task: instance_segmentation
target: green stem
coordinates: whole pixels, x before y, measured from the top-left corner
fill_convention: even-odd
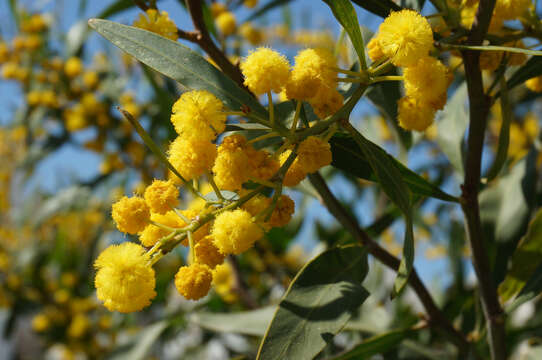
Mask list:
[[[220,189],[219,189],[214,180],[214,179],[213,175],[209,172],[208,171],[207,176],[208,180],[215,193],[217,197],[220,201],[224,201],[225,200],[221,193]]]
[[[371,84],[372,84],[385,81],[401,81],[403,80],[403,76],[397,75],[390,75],[388,76],[381,76],[375,77],[371,79]]]
[[[247,144],[251,144],[256,142],[270,138],[277,137],[278,137],[281,135],[274,132],[270,132],[270,133],[263,135],[259,136],[248,141],[247,140]]]
[[[273,101],[271,91],[268,91],[267,94],[268,101],[269,117],[270,118],[269,121],[271,125],[271,127],[274,127],[274,112]]]
[[[292,132],[290,133],[295,133],[295,131],[296,131],[300,113],[302,102],[301,100],[296,100],[296,107],[293,122],[290,131]]]

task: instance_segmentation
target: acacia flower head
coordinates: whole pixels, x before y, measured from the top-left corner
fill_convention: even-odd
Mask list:
[[[188,266],[181,267],[175,276],[175,285],[179,293],[187,299],[192,300],[197,300],[207,295],[210,289],[212,281],[212,273],[208,266],[200,263],[195,263]]]
[[[162,36],[170,39],[176,41],[178,38],[177,28],[174,22],[169,18],[169,14],[165,11],[160,12],[155,9],[149,9],[144,13],[140,14],[137,20],[132,24],[136,27],[150,31],[158,34]]]
[[[150,210],[144,199],[135,196],[129,198],[125,196],[112,205],[112,217],[116,224],[119,231],[131,234],[136,234],[144,229],[150,219]]]
[[[260,47],[248,55],[240,65],[241,70],[245,78],[244,84],[254,93],[258,95],[272,91],[279,93],[287,81],[289,76],[290,66],[286,57],[271,49],[264,47]]]
[[[252,215],[247,211],[240,209],[223,212],[217,216],[213,225],[211,232],[215,246],[224,254],[239,254],[247,250],[258,240],[263,236],[263,231],[252,219]]]

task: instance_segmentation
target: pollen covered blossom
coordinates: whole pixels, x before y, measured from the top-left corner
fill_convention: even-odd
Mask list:
[[[213,225],[211,232],[215,246],[224,254],[239,254],[247,250],[258,240],[263,236],[263,231],[252,219],[252,215],[246,211],[241,209],[237,209],[232,211],[225,211],[217,216]]]
[[[206,236],[199,240],[194,247],[196,262],[206,265],[211,269],[213,269],[218,265],[224,263],[225,255],[219,251],[219,250],[215,245],[211,236]]]
[[[530,90],[534,92],[542,92],[542,76],[538,76],[528,79],[525,83],[526,87]]]
[[[112,217],[116,224],[119,231],[131,234],[136,234],[144,229],[150,218],[150,210],[144,199],[137,197],[129,197],[124,196],[118,201],[112,205]]]
[[[324,85],[325,86],[321,86],[316,94],[313,98],[309,99],[309,102],[312,107],[314,112],[319,118],[323,119],[336,113],[343,105],[343,97],[340,92],[333,87]]]
[[[155,273],[149,262],[144,248],[139,245],[130,242],[126,242],[119,245],[111,245],[102,252],[96,260],[94,265],[97,270],[95,281],[97,298],[103,302],[105,307],[112,311],[118,311],[124,313],[137,311],[149,305],[152,299],[156,296],[155,287]]]
[[[168,230],[151,223],[149,223],[139,234],[139,240],[143,246],[148,247],[152,246],[161,238],[171,233]],[[172,228],[181,228],[187,225],[173,210],[169,210],[169,211],[163,214],[151,213],[151,221]]]
[[[301,142],[297,151],[298,157],[299,165],[305,173],[313,173],[320,169],[320,168],[330,164],[332,160],[332,155],[329,143],[315,136],[310,136]]]
[[[137,20],[132,24],[136,27],[150,31],[158,34],[162,36],[170,39],[176,41],[178,38],[177,28],[174,22],[169,18],[169,14],[165,11],[160,12],[155,9],[148,9],[144,14],[140,14]]]
[[[225,138],[218,148],[218,154],[212,169],[217,186],[221,189],[228,190],[239,190],[244,182],[248,181],[251,173],[250,161],[246,149],[246,139],[241,135],[235,134]]]
[[[283,182],[284,186],[296,186],[305,178],[307,174],[304,170],[300,163],[297,157],[290,166],[287,171],[284,177]],[[281,166],[286,162],[290,155],[292,151],[291,150],[287,150],[280,154],[279,159]]]
[[[278,199],[276,205],[268,222],[269,226],[274,227],[281,227],[287,225],[290,221],[295,210],[295,204],[293,200],[289,196],[285,195],[281,195]]]
[[[290,66],[286,57],[269,48],[261,47],[250,53],[241,63],[240,67],[245,79],[244,83],[254,94],[259,95],[272,91],[279,93],[288,80],[290,70]]]
[[[420,59],[416,65],[406,68],[404,72],[404,83],[407,97],[418,99],[423,102],[430,105],[435,109],[442,109],[446,101],[446,93],[449,83],[448,68],[437,59],[429,56]]]
[[[168,159],[175,168],[185,180],[191,180],[200,176],[212,168],[217,152],[216,146],[208,140],[201,140],[189,138],[188,139],[182,136],[178,136],[169,146],[168,155]],[[180,182],[177,176],[173,175],[172,174],[171,179],[176,182]]]
[[[333,68],[337,66],[335,57],[329,50],[323,49],[313,49],[309,48],[301,51],[295,56],[295,63],[285,87],[286,95],[289,99],[307,100],[315,96],[321,85],[322,86],[334,84],[337,73]]]
[[[224,11],[219,14],[215,19],[215,23],[220,32],[225,36],[231,35],[235,32],[236,28],[236,19],[234,14],[228,11]]]
[[[178,198],[179,194],[179,191],[172,181],[164,181],[155,179],[150,186],[146,187],[144,194],[144,198],[146,202],[150,208],[152,212],[163,214],[170,210],[173,207],[177,206],[179,202]]]
[[[409,97],[403,97],[398,102],[398,120],[401,127],[407,130],[425,131],[433,122],[436,110],[431,106],[424,102],[418,99]]]
[[[212,281],[212,273],[208,266],[203,264],[197,263],[181,267],[175,276],[175,285],[179,293],[187,299],[192,300],[197,300],[207,295],[210,289]]]

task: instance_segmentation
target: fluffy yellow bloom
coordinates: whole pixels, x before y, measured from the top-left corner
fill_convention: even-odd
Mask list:
[[[184,266],[180,268],[175,277],[175,284],[179,293],[187,299],[192,300],[197,300],[205,296],[210,290],[212,279],[212,273],[208,266],[196,263],[189,266]]]
[[[99,82],[99,77],[96,71],[87,71],[85,72],[84,72],[82,77],[83,83],[89,90],[92,90],[96,88]]]
[[[370,59],[374,62],[384,57],[385,56],[381,48],[379,43],[378,36],[374,36],[367,44],[367,53]]]
[[[81,73],[83,69],[83,65],[81,59],[77,57],[70,57],[66,62],[64,66],[64,72],[68,77],[72,78],[77,76]]]
[[[182,94],[172,107],[171,121],[179,135],[183,135],[184,138],[191,138],[210,141],[214,140],[219,133],[223,132],[225,128],[226,116],[223,112],[223,105],[221,101],[208,91],[202,90],[192,91]]]
[[[226,12],[222,12],[215,18],[215,23],[218,29],[224,36],[228,36],[234,33],[236,29],[236,19],[234,14],[228,11],[224,11]]]
[[[102,252],[96,260],[94,265],[97,270],[95,281],[95,286],[97,290],[97,298],[103,302],[105,307],[111,311],[128,312],[138,311],[149,305],[152,299],[156,296],[155,287],[155,272],[149,263],[149,259],[145,252],[145,249],[139,245],[132,243],[126,242],[119,245],[111,245]]]
[[[244,38],[252,45],[256,45],[260,44],[263,40],[264,36],[261,30],[258,29],[253,26],[250,22],[246,22],[240,26],[239,31],[240,35]]]
[[[251,169],[249,159],[246,149],[246,139],[241,135],[236,134],[226,137],[218,148],[218,153],[212,170],[214,175],[214,179],[218,187],[225,190],[236,190],[241,189],[242,184],[249,180]]]
[[[196,261],[198,263],[206,265],[211,269],[214,269],[218,265],[224,263],[225,255],[221,253],[215,245],[211,236],[206,236],[199,240],[196,244],[194,248]]]
[[[250,213],[253,217],[257,216],[265,210],[271,203],[271,199],[264,196],[260,194],[258,194],[242,205],[241,208],[246,211]],[[240,192],[240,196],[246,195],[246,192]]]
[[[47,330],[50,326],[50,321],[49,317],[45,314],[41,313],[33,317],[32,322],[32,329],[37,332],[43,332]]]
[[[244,84],[254,93],[258,95],[272,91],[279,93],[287,81],[289,76],[289,70],[290,66],[287,59],[282,55],[272,49],[261,47],[249,54],[240,65],[241,70],[245,78]]]
[[[213,18],[215,18],[223,12],[227,11],[227,8],[225,4],[218,2],[212,2],[211,6],[210,7]]]
[[[415,64],[421,58],[428,56],[433,44],[433,37],[432,30],[428,21],[416,11],[412,10],[402,10],[397,12],[392,12],[379,27],[377,38],[379,47],[384,55],[391,59],[392,63],[397,66],[410,66]]]
[[[305,173],[314,173],[322,167],[330,164],[332,160],[332,154],[330,148],[330,144],[315,136],[310,136],[302,141],[297,150],[299,165]]]
[[[530,79],[525,82],[526,87],[532,91],[537,92],[542,92],[542,75]]]
[[[215,246],[224,254],[239,254],[247,250],[258,240],[263,236],[263,232],[257,224],[252,219],[252,215],[248,212],[241,209],[223,212],[217,216],[213,225],[211,232]]]
[[[176,26],[174,22],[170,19],[168,13],[165,11],[158,12],[158,10],[154,9],[148,9],[144,14],[140,14],[137,20],[132,24],[136,27],[150,31],[175,41],[178,39],[178,35]]]
[[[178,172],[188,181],[200,176],[211,169],[217,155],[217,150],[214,144],[207,140],[187,139],[183,136],[179,136],[169,145],[168,155],[169,155],[168,159]],[[176,183],[181,181],[174,174],[172,178]]]
[[[137,197],[133,197],[129,198],[124,195],[120,200],[112,205],[112,217],[116,224],[119,231],[131,234],[136,234],[144,229],[150,219],[150,210],[144,199]]]
[[[307,100],[315,96],[319,88],[322,84],[330,86],[334,85],[337,72],[331,68],[337,66],[335,57],[329,50],[323,49],[306,49],[299,52],[295,58],[295,63],[285,87],[287,97],[290,99]]]
[[[295,211],[295,204],[293,200],[289,196],[285,195],[281,195],[278,200],[270,218],[268,222],[271,227],[280,227],[284,226],[289,223]]]
[[[74,316],[71,321],[67,331],[68,337],[76,339],[81,338],[86,333],[90,326],[90,321],[87,315],[83,314],[84,313],[79,313]]]
[[[532,4],[532,0],[497,0],[495,4],[494,12],[493,16],[499,18],[506,20],[512,20],[517,19],[523,15],[529,8]]]
[[[139,234],[139,240],[143,246],[148,247],[152,246],[161,238],[169,234],[169,231],[153,224],[148,224]],[[150,218],[153,222],[173,228],[181,228],[187,225],[172,209],[164,214],[152,213]]]
[[[278,161],[272,157],[270,153],[264,150],[256,150],[252,147],[250,145],[247,149],[247,156],[248,156],[251,173],[250,176],[254,178],[266,180],[270,179],[279,169],[280,165]]]
[[[343,97],[335,88],[328,86],[321,86],[315,96],[308,101],[312,107],[314,112],[319,118],[323,119],[327,117],[336,113],[343,105]]]
[[[172,181],[164,181],[155,179],[150,186],[146,187],[144,194],[144,198],[150,208],[152,212],[163,214],[170,210],[173,207],[177,206],[179,202],[178,198],[179,192],[177,188]]]
[[[299,184],[307,175],[304,171],[299,162],[298,158],[296,158],[287,171],[284,177],[283,182],[284,186],[295,186]],[[280,154],[279,159],[281,167],[286,161],[291,154],[291,150],[287,150]]]
[[[423,131],[433,123],[435,113],[435,109],[428,104],[414,98],[404,97],[398,101],[398,120],[400,126],[407,130]]]
[[[437,59],[432,57],[426,57],[419,60],[416,65],[406,68],[404,72],[404,83],[407,97],[418,99],[423,102],[430,105],[435,109],[442,109],[446,100],[446,93],[450,78],[449,79],[447,67]]]
[[[491,71],[495,71],[499,66],[500,65],[503,54],[503,52],[499,51],[482,51],[480,54],[479,60],[480,68],[483,70]]]
[[[213,275],[213,279],[212,283],[217,294],[225,301],[229,303],[236,301],[237,297],[235,291],[235,286],[236,282],[231,265],[226,262],[214,268]]]

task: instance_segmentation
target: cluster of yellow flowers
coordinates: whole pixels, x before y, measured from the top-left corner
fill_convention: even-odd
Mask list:
[[[155,9],[149,9],[144,13],[139,15],[138,19],[133,23],[134,26],[140,28],[159,34],[174,41],[178,40],[178,35],[177,28],[174,22],[169,18],[169,14],[165,11],[159,11]]]
[[[399,112],[398,119],[401,126],[408,130],[423,131],[432,124],[436,111],[444,107],[447,97],[447,89],[452,79],[451,74],[443,63],[429,54],[433,46],[433,32],[427,19],[415,11],[411,10],[403,10],[398,12],[392,12],[380,26],[377,34],[367,45],[369,57],[376,62],[382,62],[388,60],[396,66],[404,67],[403,77],[406,96],[399,101],[398,106]]]

